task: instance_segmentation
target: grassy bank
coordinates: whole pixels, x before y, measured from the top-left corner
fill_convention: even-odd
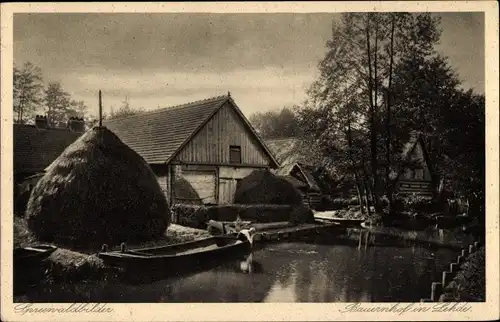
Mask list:
[[[43,283],[58,283],[103,280],[108,280],[117,277],[119,273],[117,270],[104,264],[102,260],[97,256],[95,250],[68,249],[63,247],[60,247],[46,259],[40,269],[40,274],[44,274]],[[138,244],[126,245],[130,248],[136,248],[162,246],[204,238],[210,236],[208,232],[204,230],[190,228],[172,224],[166,231],[164,235],[159,239]],[[14,243],[15,247],[22,247],[39,243],[27,227],[26,221],[20,218],[16,218],[14,222]],[[119,246],[110,249],[119,248]]]
[[[485,272],[485,251],[484,247],[482,247],[469,256],[452,282],[446,287],[445,292],[441,298],[442,301],[447,302],[478,302],[485,301],[485,287],[486,283]]]

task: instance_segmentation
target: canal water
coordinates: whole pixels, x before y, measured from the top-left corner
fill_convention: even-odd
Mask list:
[[[441,273],[458,254],[458,250],[445,247],[429,248],[422,244],[399,246],[381,246],[359,247],[353,245],[323,244],[298,242],[271,243],[263,248],[254,252],[247,258],[228,262],[208,271],[139,284],[120,283],[114,282],[84,283],[72,285],[51,285],[38,288],[27,293],[23,298],[28,301],[39,302],[212,302],[389,302],[413,302],[430,296],[431,283],[438,280]],[[444,241],[445,235],[437,236]],[[429,239],[437,237],[435,233]]]

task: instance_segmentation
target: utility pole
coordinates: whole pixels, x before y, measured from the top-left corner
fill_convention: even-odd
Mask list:
[[[102,97],[101,90],[99,90],[99,127],[102,127]]]

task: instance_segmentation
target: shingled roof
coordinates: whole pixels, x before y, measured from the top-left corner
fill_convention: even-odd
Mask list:
[[[401,157],[401,163],[396,170],[391,173],[392,180],[397,180],[403,172],[406,164],[411,163],[412,153],[418,144],[421,146],[424,160],[431,174],[433,181],[437,181],[437,176],[432,165],[430,157],[427,148],[426,142],[424,136],[417,132],[415,133],[411,133],[410,138],[404,145],[402,150]]]
[[[212,117],[225,103],[230,102],[237,113],[255,136],[257,140],[268,154],[274,163],[278,164],[269,150],[259,137],[248,121],[243,115],[233,100],[230,95],[225,95],[206,99],[185,104],[161,109],[126,117],[102,121],[105,126],[119,136],[121,140],[133,149],[145,159],[149,164],[160,163],[167,163],[171,161],[177,153]]]
[[[55,128],[44,129],[40,129],[33,125],[13,124],[13,131],[14,167],[14,173],[34,173],[41,172],[65,150],[65,148],[75,141],[83,133],[73,132],[67,129],[59,129]]]
[[[311,161],[307,155],[309,151],[306,149],[306,145],[299,138],[279,138],[275,139],[269,139],[265,141],[280,163],[281,167],[275,171],[276,174],[282,176],[286,176],[290,174],[295,166],[297,167],[304,177],[311,189],[318,191],[320,191],[320,188],[315,178],[311,173],[311,166],[308,166],[306,162]]]

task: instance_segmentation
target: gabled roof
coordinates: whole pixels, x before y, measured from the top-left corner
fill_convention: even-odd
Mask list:
[[[265,140],[266,145],[268,146],[272,153],[280,164],[281,165],[280,169],[284,169],[288,168],[291,169],[295,163],[300,161],[304,162],[305,158],[301,152],[301,140],[297,138],[278,138],[276,139],[269,139]]]
[[[231,95],[210,98],[185,104],[126,117],[103,121],[103,125],[119,136],[122,141],[133,149],[145,159],[149,164],[160,163],[169,163],[175,156],[217,112],[226,103],[230,103],[245,125],[251,132],[265,152],[269,155],[274,167],[278,167],[278,163],[267,147],[257,134],[246,118],[231,97]]]
[[[279,161],[281,166],[276,172],[277,175],[286,176],[290,175],[290,174],[295,167],[301,172],[307,183],[310,189],[320,191],[320,188],[316,180],[310,171],[311,166],[307,164],[308,159],[307,153],[304,149],[303,142],[298,138],[281,138],[277,139],[272,139],[266,140],[266,143]]]
[[[51,164],[65,149],[69,145],[82,135],[82,133],[74,132],[67,129],[52,128],[44,129],[40,129],[33,125],[13,124],[14,169],[15,173],[30,173],[43,172],[45,168]]]
[[[432,168],[430,158],[428,153],[423,135],[419,134],[416,134],[411,136],[408,142],[403,146],[401,162],[402,165],[398,169],[397,173],[394,173],[394,179],[397,180],[403,171],[405,166],[410,160],[412,153],[418,144],[420,145],[423,153],[424,161],[427,165],[433,179],[435,181],[435,175]]]
[[[321,189],[318,183],[318,181],[313,174],[313,166],[311,166],[304,164],[300,163],[296,163],[296,165],[306,179],[307,183],[309,184],[310,188],[314,190],[321,191]]]
[[[288,175],[279,175],[277,176],[284,179],[293,185],[294,187],[299,189],[308,187],[308,184],[292,176]]]

